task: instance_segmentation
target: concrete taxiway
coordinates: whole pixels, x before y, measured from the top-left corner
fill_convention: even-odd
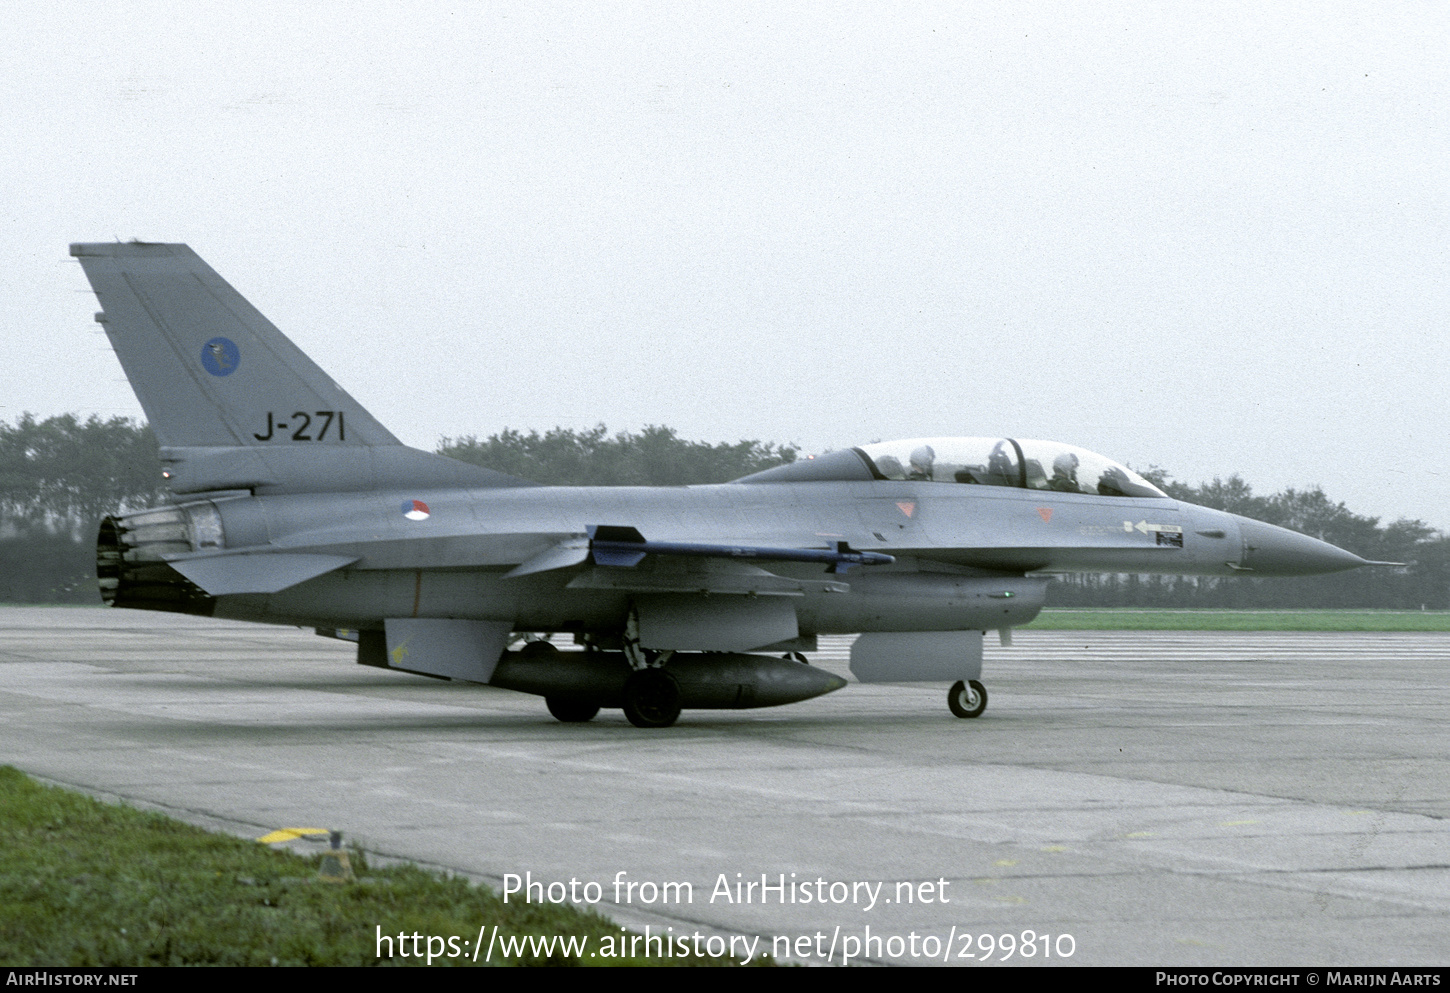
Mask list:
[[[633,925],[712,933],[810,938],[791,950],[802,961],[841,960],[853,936],[869,961],[903,963],[981,964],[985,935],[1013,934],[1052,935],[1052,963],[1182,965],[1447,965],[1450,950],[1450,634],[1018,632],[1012,649],[989,642],[985,674],[991,705],[978,721],[951,718],[942,686],[852,686],[816,701],[760,712],[687,712],[674,729],[638,731],[613,711],[584,726],[555,723],[538,698],[357,667],[350,646],[299,630],[97,608],[0,608],[0,761],[56,782],[166,810],[179,817],[253,836],[287,825],[338,828],[367,850],[463,871],[501,886],[505,874],[600,885],[598,909]],[[693,900],[647,901],[651,888],[637,884],[630,906],[615,906],[615,883],[692,883]],[[813,661],[843,674],[847,639],[828,639]],[[757,884],[749,902],[735,902],[736,882]],[[1032,963],[1048,961],[1037,938]]]

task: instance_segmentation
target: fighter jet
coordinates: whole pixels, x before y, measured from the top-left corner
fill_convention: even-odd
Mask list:
[[[404,446],[185,244],[72,244],[103,309],[97,314],[158,439],[171,502],[106,518],[99,528],[97,559],[102,598],[110,605],[316,628],[318,634],[355,640],[360,664],[538,694],[561,722],[589,721],[603,708],[620,708],[636,727],[670,727],[684,709],[753,708],[797,702],[839,689],[847,681],[806,662],[821,634],[855,634],[849,670],[862,682],[949,682],[948,707],[958,717],[977,718],[988,704],[981,678],[984,633],[997,630],[1003,641],[1040,612],[1051,575],[1081,572],[1301,577],[1371,564],[1345,550],[1290,530],[1175,500],[1125,466],[1069,444],[1011,438],[941,437],[866,444],[762,471],[723,485],[656,487],[548,487]]]

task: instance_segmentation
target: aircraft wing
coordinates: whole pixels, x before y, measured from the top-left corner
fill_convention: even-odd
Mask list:
[[[637,568],[604,566],[585,571],[566,584],[572,589],[605,589],[635,592],[709,594],[740,594],[760,596],[802,596],[809,592],[849,593],[849,583],[831,580],[811,580],[777,575],[761,568],[739,563],[705,559],[693,561],[675,559],[661,561]]]
[[[888,564],[894,562],[894,556],[882,553],[855,551],[845,542],[836,542],[826,549],[757,546],[753,545],[648,541],[636,528],[617,526],[591,526],[589,530],[589,548],[596,565],[633,567],[650,554],[691,558],[753,559],[818,563],[827,564],[829,572],[843,572],[855,565]]]
[[[356,562],[357,556],[296,553],[261,553],[257,554],[217,555],[186,559],[171,559],[167,564],[212,596],[252,593],[275,593]]]
[[[780,576],[740,560],[819,563],[827,565],[829,573],[842,573],[856,565],[887,564],[895,560],[888,554],[852,550],[844,541],[827,548],[799,548],[689,542],[648,541],[636,528],[624,526],[590,526],[586,536],[576,536],[549,547],[507,573],[510,578],[590,563],[596,567],[572,579],[568,587],[658,592],[723,593],[766,595],[804,595],[807,591],[846,592],[850,587],[842,582],[798,579]]]

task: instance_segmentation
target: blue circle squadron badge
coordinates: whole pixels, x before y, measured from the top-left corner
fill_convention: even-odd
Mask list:
[[[226,337],[214,337],[204,344],[201,354],[201,361],[207,372],[214,376],[223,377],[231,374],[239,365],[240,353],[236,344]]]

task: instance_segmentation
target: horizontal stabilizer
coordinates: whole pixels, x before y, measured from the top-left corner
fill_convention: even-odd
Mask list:
[[[211,595],[256,594],[276,593],[308,580],[356,562],[358,557],[318,554],[262,553],[246,555],[224,555],[169,561],[171,567]]]

